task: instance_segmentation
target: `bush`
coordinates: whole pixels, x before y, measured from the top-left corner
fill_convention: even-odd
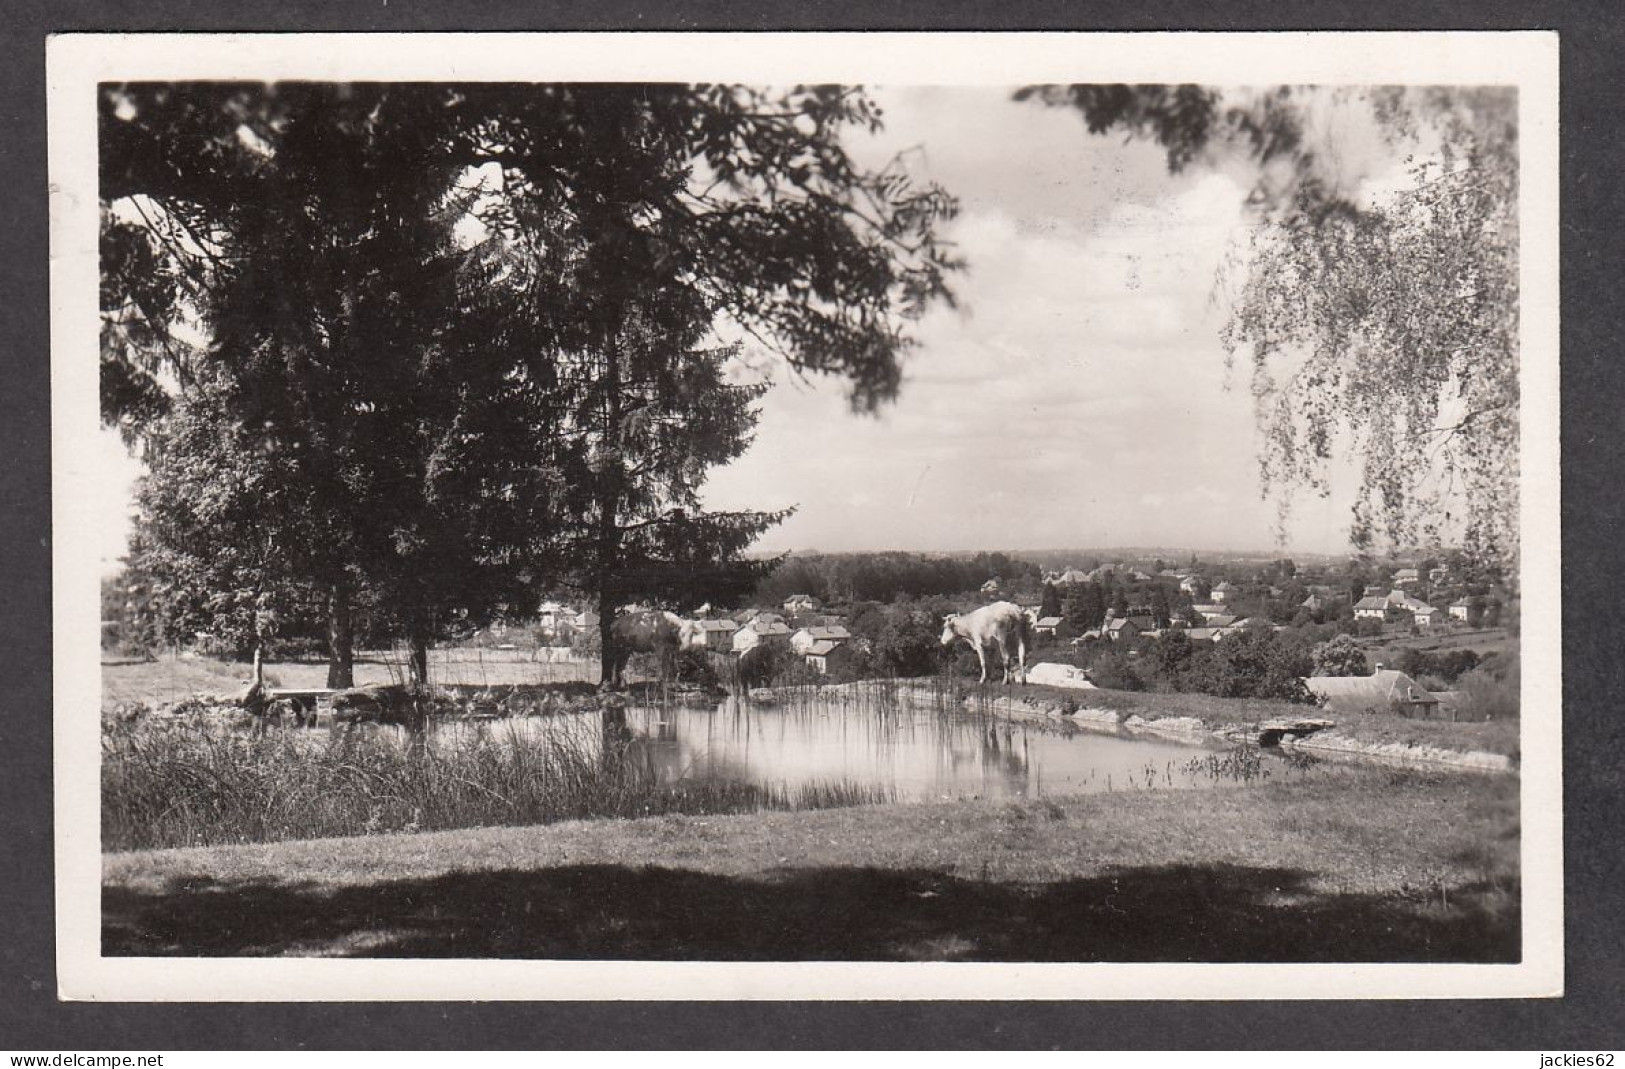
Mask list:
[[[1408,648],[1400,652],[1395,665],[1397,669],[1419,680],[1422,675],[1431,675],[1451,685],[1464,674],[1478,667],[1480,663],[1480,656],[1472,650],[1451,650],[1438,653],[1428,653],[1420,650]]]
[[[1090,677],[1098,686],[1108,689],[1139,691],[1146,689],[1146,681],[1131,658],[1127,654],[1111,645],[1103,644],[1095,653],[1089,666]]]
[[[673,675],[676,683],[711,691],[720,690],[720,682],[718,674],[712,662],[712,655],[702,650],[684,650],[676,656],[673,668]]]
[[[1463,718],[1470,720],[1509,720],[1518,718],[1520,714],[1521,660],[1515,651],[1510,656],[1485,658],[1484,663],[1462,675],[1456,685],[1461,695],[1460,707]]]
[[[573,654],[579,658],[588,659],[597,659],[601,657],[602,649],[601,636],[598,627],[583,629],[576,629],[570,639],[570,647]]]
[[[1355,640],[1347,635],[1339,635],[1314,647],[1311,655],[1315,674],[1321,676],[1361,676],[1370,674],[1370,668],[1364,652]]]

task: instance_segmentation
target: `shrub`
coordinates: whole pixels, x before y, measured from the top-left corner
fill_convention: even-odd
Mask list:
[[[1339,635],[1314,647],[1311,655],[1315,674],[1321,676],[1361,676],[1370,674],[1370,668],[1364,652],[1355,640],[1347,635]]]
[[[1487,658],[1485,663],[1463,674],[1458,681],[1457,687],[1461,694],[1461,710],[1466,720],[1515,720],[1520,714],[1521,665],[1516,652],[1506,657]]]
[[[1125,653],[1111,645],[1102,644],[1093,658],[1090,667],[1090,677],[1098,686],[1110,689],[1137,691],[1146,690],[1146,683],[1138,668]]]
[[[1399,653],[1395,667],[1418,680],[1423,674],[1435,676],[1448,684],[1453,683],[1465,673],[1479,666],[1481,657],[1473,650],[1451,650],[1438,653],[1430,653],[1420,650],[1407,648]]]
[[[684,650],[676,656],[673,669],[674,678],[677,683],[714,691],[720,688],[720,680],[708,652],[700,650]]]

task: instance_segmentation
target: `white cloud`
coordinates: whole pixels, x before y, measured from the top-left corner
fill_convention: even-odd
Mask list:
[[[767,394],[759,443],[741,462],[715,476],[710,500],[717,505],[801,503],[800,513],[766,540],[774,548],[974,548],[1142,542],[1267,546],[1275,510],[1258,499],[1251,402],[1244,389],[1226,393],[1224,359],[1209,298],[1220,257],[1241,226],[1242,189],[1222,173],[1172,181],[1160,168],[1147,173],[1141,153],[1119,171],[1102,161],[1114,142],[1088,138],[1077,120],[1056,127],[1001,99],[978,95],[975,108],[961,98],[951,125],[916,101],[889,113],[921,121],[933,177],[952,189],[967,188],[967,208],[950,231],[971,268],[957,283],[962,310],[936,309],[919,325],[900,400],[875,419],[850,416],[837,382]],[[1317,531],[1312,548],[1335,548],[1340,534]],[[1039,149],[1021,138],[1045,126]],[[1057,185],[1061,172],[1085,177]],[[1043,164],[1023,170],[1037,152]]]

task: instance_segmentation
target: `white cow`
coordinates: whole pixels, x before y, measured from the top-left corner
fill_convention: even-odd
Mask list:
[[[945,617],[941,640],[942,646],[951,646],[956,639],[964,638],[976,651],[981,668],[981,682],[987,682],[987,647],[994,644],[1000,653],[1004,669],[1003,682],[1010,683],[1012,659],[1018,663],[1020,683],[1026,683],[1025,658],[1030,622],[1021,609],[1013,603],[1000,600],[965,614],[954,613]]]

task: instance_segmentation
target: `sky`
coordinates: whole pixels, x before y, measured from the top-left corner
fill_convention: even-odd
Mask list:
[[[919,323],[900,398],[875,418],[850,414],[840,381],[803,381],[780,370],[762,404],[757,437],[746,457],[712,475],[706,499],[711,508],[797,508],[797,512],[760,542],[762,550],[1003,550],[1133,546],[1276,549],[1276,504],[1261,499],[1252,403],[1245,365],[1229,374],[1219,336],[1225,309],[1213,299],[1217,267],[1231,243],[1246,236],[1242,204],[1248,190],[1231,175],[1197,166],[1174,178],[1155,144],[1088,134],[1078,113],[1013,101],[1008,89],[931,87],[875,90],[888,119],[885,134],[854,151],[874,164],[906,151],[911,172],[958,195],[962,211],[946,232],[970,267],[955,282],[960,308],[934,310]],[[1346,551],[1351,479],[1334,477],[1332,498],[1295,500],[1283,549],[1335,553]]]
[[[959,308],[938,307],[918,323],[899,398],[876,416],[853,415],[838,379],[803,380],[779,368],[763,401],[755,443],[741,459],[712,473],[703,501],[714,509],[797,509],[755,547],[763,551],[1004,550],[1137,546],[1337,553],[1346,551],[1351,479],[1334,475],[1331,498],[1300,497],[1279,544],[1276,506],[1259,495],[1256,434],[1245,366],[1228,373],[1219,335],[1225,309],[1213,292],[1220,258],[1245,232],[1246,177],[1198,165],[1175,178],[1155,144],[1088,133],[1076,112],[1013,101],[1010,90],[990,87],[882,87],[872,91],[885,112],[886,130],[848,143],[858,161],[877,168],[902,152],[915,179],[938,182],[959,198],[961,212],[945,229],[969,268],[954,279]],[[133,482],[140,469],[110,432],[103,432],[102,567],[112,572],[125,551]],[[1368,159],[1355,161],[1361,172],[1377,173]],[[768,361],[747,353],[758,374]],[[1356,152],[1358,136],[1337,139]]]

